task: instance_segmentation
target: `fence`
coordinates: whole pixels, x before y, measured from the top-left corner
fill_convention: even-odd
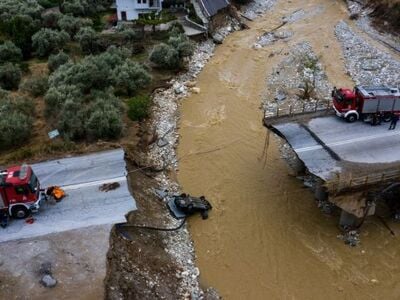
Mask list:
[[[283,108],[278,105],[275,110],[276,111],[266,112],[265,117],[266,119],[271,118],[288,117],[303,114],[312,113],[330,110],[332,107],[332,102],[329,100],[321,101],[317,101],[313,103],[307,103],[307,102],[291,104],[287,107]]]

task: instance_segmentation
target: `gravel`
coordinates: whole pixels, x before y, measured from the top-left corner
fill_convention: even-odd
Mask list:
[[[335,28],[335,33],[342,46],[342,48],[346,62],[346,68],[355,81],[357,85],[373,85],[377,86],[381,85],[398,86],[400,81],[400,63],[390,55],[370,45],[359,36],[355,34],[347,24],[343,21],[340,21]]]
[[[367,7],[359,2],[347,1],[348,8],[351,19],[357,19],[356,23],[359,28],[374,39],[379,41],[387,46],[396,50],[400,53],[400,35],[395,36],[395,35],[388,33],[380,32],[372,26],[370,17],[368,16],[372,13],[372,9]]]
[[[316,107],[321,108],[325,107],[330,99],[329,98],[331,87],[316,54],[313,52],[312,48],[308,42],[302,42],[292,48],[285,59],[275,68],[267,80],[266,94],[263,100],[263,106],[265,113],[265,117],[275,116],[278,108],[286,113],[290,111],[296,112],[309,111]],[[314,87],[310,99],[304,99],[303,95],[307,89],[307,85]]]
[[[254,0],[245,7],[243,9],[242,15],[249,19],[254,19],[264,14],[264,13],[272,8],[276,2],[276,0]]]

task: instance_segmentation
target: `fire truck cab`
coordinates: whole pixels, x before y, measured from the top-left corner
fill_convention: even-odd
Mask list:
[[[384,87],[372,87],[356,86],[353,90],[346,88],[342,88],[338,89],[335,87],[332,92],[333,104],[337,116],[344,118],[350,123],[360,119],[367,121],[371,119],[375,115],[379,115],[385,121],[389,121],[393,114],[400,114],[400,92],[398,88]]]
[[[43,200],[45,200],[46,196],[43,190],[41,190],[39,181],[30,166],[26,165],[16,166],[8,168],[5,170],[0,171],[0,211],[12,216],[14,218],[21,219],[25,218],[31,214],[31,212],[36,212],[39,208]]]

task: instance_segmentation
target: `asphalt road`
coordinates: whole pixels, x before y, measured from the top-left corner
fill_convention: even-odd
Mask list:
[[[390,123],[385,123],[375,126],[359,121],[350,124],[338,117],[332,116],[333,117],[318,118],[311,120],[308,125],[311,130],[331,149],[342,159],[347,161],[363,163],[390,163],[400,161],[400,125],[394,130],[388,130]]]
[[[287,140],[299,157],[305,164],[310,171],[316,175],[326,180],[335,176],[336,173],[341,170],[341,162],[345,161],[357,163],[372,164],[392,163],[400,161],[400,126],[394,130],[388,130],[390,123],[383,123],[377,126],[371,126],[370,124],[359,121],[351,124],[335,116],[312,118],[308,123],[303,126],[295,122],[291,122],[274,125],[274,127],[284,135]]]
[[[124,153],[122,149],[118,149],[99,153],[50,161],[32,165],[34,171],[38,177],[42,187],[56,185],[60,186],[66,191],[67,195],[61,202],[55,204],[45,203],[38,213],[34,214],[35,222],[27,225],[24,220],[12,220],[6,229],[0,229],[0,242],[43,235],[56,232],[60,232],[94,225],[111,224],[125,221],[125,214],[132,210],[136,209],[135,201],[129,191],[126,176],[126,167],[124,159]],[[98,189],[103,183],[119,182],[120,188],[107,192],[103,192]]]

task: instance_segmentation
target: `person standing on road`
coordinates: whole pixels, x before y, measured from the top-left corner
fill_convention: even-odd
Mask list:
[[[394,130],[396,127],[397,123],[399,119],[399,118],[398,114],[393,114],[391,121],[391,123],[389,129],[390,130]]]

